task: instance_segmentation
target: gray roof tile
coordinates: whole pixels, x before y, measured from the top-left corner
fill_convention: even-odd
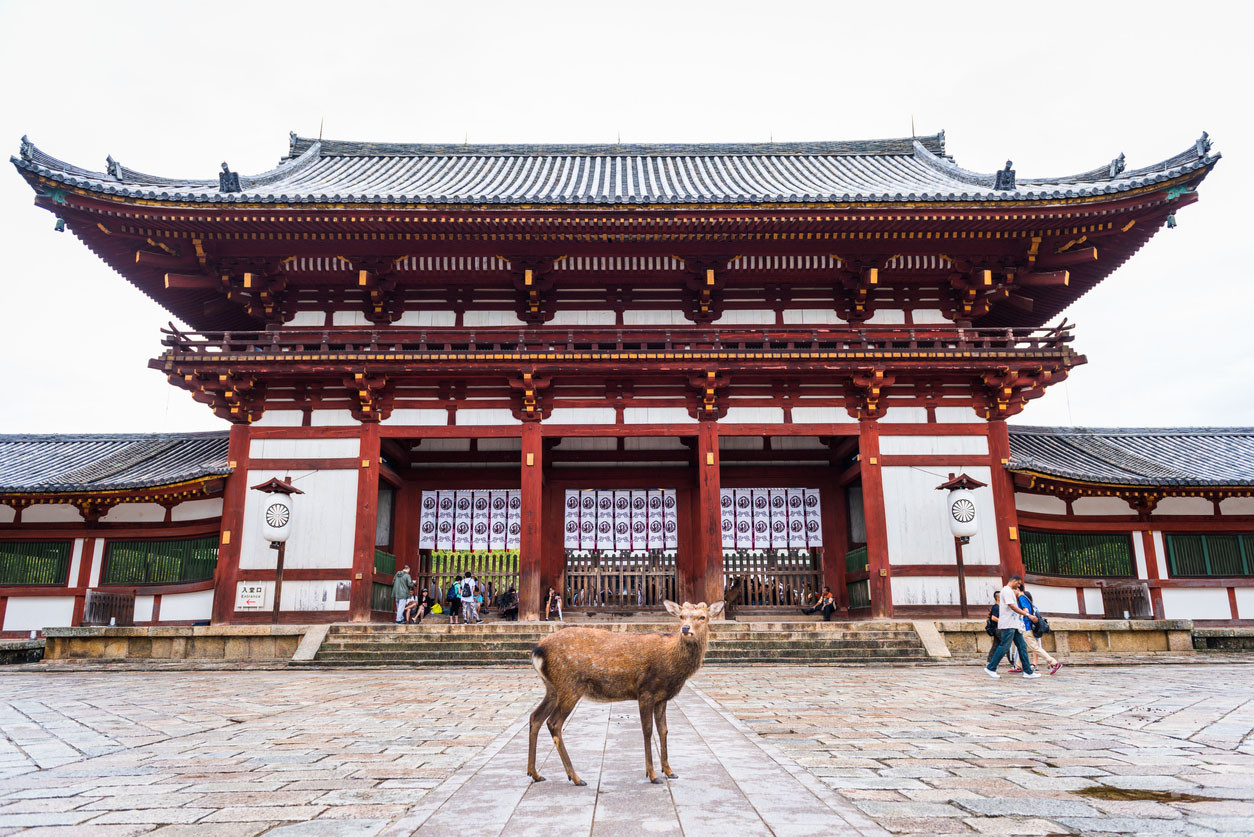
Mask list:
[[[170,485],[210,476],[222,476],[231,473],[227,461],[228,434],[224,432],[160,434],[4,435],[0,435],[0,494],[133,490]]]

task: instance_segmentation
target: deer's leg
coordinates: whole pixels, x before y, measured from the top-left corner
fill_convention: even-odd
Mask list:
[[[577,704],[579,696],[559,701],[547,724],[549,730],[568,777],[577,786],[585,786],[586,782],[580,779],[574,769],[563,742],[562,733],[562,728],[565,721]]]
[[[531,715],[530,720],[528,757],[527,774],[536,782],[544,781],[544,777],[538,774],[536,762],[537,739],[540,726],[553,714],[557,704],[556,692],[550,687],[546,692],[545,697]]]
[[[669,764],[667,746],[667,724],[666,715],[668,701],[661,701],[654,707],[654,718],[659,740],[662,773],[669,779],[677,778],[677,774],[673,772]]]
[[[641,698],[639,702],[640,717],[644,741],[644,748],[646,775],[650,782],[657,784],[663,783],[661,779],[657,777],[653,764],[652,753],[652,738],[655,706]]]

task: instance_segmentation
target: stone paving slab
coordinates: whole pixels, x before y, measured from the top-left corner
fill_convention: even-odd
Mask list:
[[[581,705],[568,728],[568,747],[589,788],[570,787],[542,735],[543,770],[551,781],[532,786],[525,779],[525,719],[543,692],[531,670],[420,671],[48,672],[0,670],[0,834],[132,835],[377,834],[404,829],[425,811],[437,812],[457,793],[476,800],[474,818],[457,821],[458,833],[549,834],[685,833],[784,833],[778,786],[823,808],[828,833],[848,832],[841,821],[898,834],[1133,833],[1231,834],[1254,831],[1254,666],[1234,663],[1220,670],[1210,666],[1071,667],[1054,678],[988,680],[977,666],[822,668],[788,667],[705,668],[670,708],[672,763],[681,778],[662,787],[644,783],[640,727],[634,705]]]

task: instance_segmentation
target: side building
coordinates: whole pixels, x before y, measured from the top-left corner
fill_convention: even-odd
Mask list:
[[[524,617],[536,617],[550,585],[581,610],[656,609],[664,597],[714,600],[733,587],[745,608],[791,610],[829,584],[850,616],[947,615],[982,607],[1002,574],[1025,569],[1024,517],[1045,483],[1019,467],[1018,435],[1005,422],[1084,362],[1068,324],[1049,326],[1061,310],[1116,269],[1190,202],[1217,159],[1206,136],[1170,160],[1132,171],[1119,159],[1066,178],[1018,178],[1012,168],[986,175],[962,169],[947,155],[943,135],[893,140],[754,145],[452,146],[363,143],[291,138],[288,155],[271,172],[192,182],[144,175],[110,159],[104,173],[64,164],[25,141],[14,164],[61,226],[187,325],[167,330],[152,366],[229,424],[208,619],[221,623],[388,619],[391,574],[408,563],[424,586],[442,587],[454,572],[472,569],[497,592],[517,586]],[[985,485],[975,492],[982,530],[959,552],[949,534],[937,485],[960,470]],[[290,477],[300,490],[283,564],[261,535],[264,482]],[[0,542],[37,541],[38,491],[19,481]],[[1076,605],[1092,613],[1087,581],[1072,583]],[[1222,497],[1223,523],[1252,518]],[[4,631],[22,630],[29,620],[5,617]],[[1240,499],[1241,482],[1221,487]]]

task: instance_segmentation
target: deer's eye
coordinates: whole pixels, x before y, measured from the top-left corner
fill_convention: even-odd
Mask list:
[[[700,616],[697,618],[701,621],[705,621],[707,617],[705,616]]]

